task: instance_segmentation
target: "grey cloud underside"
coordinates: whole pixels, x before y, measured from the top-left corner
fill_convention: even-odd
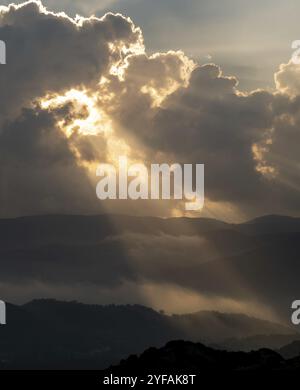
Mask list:
[[[56,126],[56,120],[67,116],[67,110],[50,113],[37,107],[33,109],[25,109],[17,120],[2,126],[0,148],[0,212],[2,216],[8,216],[29,215],[37,213],[44,213],[63,212],[71,213],[75,210],[84,213],[89,212],[94,206],[94,211],[99,211],[99,205],[94,196],[94,189],[87,178],[85,170],[79,166],[70,147],[70,143]],[[90,146],[81,145],[82,142],[87,143],[90,137],[83,139],[78,135],[74,135],[73,140],[86,155],[84,149],[88,149],[89,153],[93,150]]]
[[[140,147],[144,147],[150,162],[153,154],[162,155],[168,161],[204,163],[206,171],[205,180],[206,194],[209,200],[231,202],[237,205],[248,215],[264,213],[299,213],[298,183],[299,179],[297,148],[300,138],[298,121],[299,111],[299,98],[260,90],[244,95],[237,92],[236,87],[236,78],[223,76],[217,66],[213,64],[197,67],[192,73],[187,87],[182,87],[167,97],[159,108],[153,108],[149,95],[137,91],[133,86],[138,85],[141,79],[137,77],[140,60],[133,59],[129,63],[125,80],[119,83],[111,82],[112,89],[116,94],[114,117],[119,122],[120,136],[133,137]],[[276,173],[275,177],[266,177],[259,168],[272,169]],[[149,77],[150,84],[163,73],[154,69]],[[261,156],[257,159],[252,149],[256,145],[262,148]],[[267,204],[261,201],[272,196],[272,202]]]

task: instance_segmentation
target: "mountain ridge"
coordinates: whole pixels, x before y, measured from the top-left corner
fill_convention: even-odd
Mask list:
[[[32,301],[20,306],[7,304],[7,325],[0,328],[0,368],[9,368],[30,369],[30,367],[49,368],[56,368],[61,364],[66,368],[104,368],[119,361],[133,353],[141,353],[149,347],[162,347],[166,342],[176,339],[183,339],[207,343],[218,338],[237,335],[237,330],[245,336],[260,332],[274,334],[280,333],[294,335],[293,330],[277,324],[244,316],[241,322],[239,315],[230,316],[230,314],[205,312],[187,316],[192,320],[187,322],[184,315],[175,315],[169,316],[142,305],[88,305],[72,301],[68,302],[45,299]],[[295,333],[295,339],[299,338]]]
[[[121,373],[137,373],[142,374],[152,373],[175,374],[200,373],[201,375],[209,373],[221,373],[237,372],[241,373],[252,372],[281,372],[285,371],[292,372],[297,372],[300,367],[300,356],[292,359],[286,359],[277,352],[269,349],[263,348],[256,351],[246,352],[229,352],[211,348],[199,343],[194,343],[183,340],[174,340],[159,348],[149,348],[140,355],[132,355],[115,366],[111,366],[108,370],[105,371],[105,376],[112,372],[115,376]]]

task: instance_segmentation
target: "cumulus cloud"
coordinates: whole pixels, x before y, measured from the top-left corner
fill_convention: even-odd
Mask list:
[[[300,206],[296,201],[296,192],[286,182],[295,182],[287,177],[284,167],[279,166],[281,161],[290,159],[287,146],[293,140],[283,128],[289,128],[291,122],[295,122],[298,105],[298,101],[279,88],[273,92],[259,90],[246,94],[238,91],[238,81],[233,77],[225,77],[218,66],[211,64],[189,68],[188,82],[181,81],[172,93],[166,93],[158,106],[154,104],[157,97],[149,89],[145,88],[145,79],[140,83],[139,74],[143,74],[144,64],[138,69],[139,62],[130,61],[122,80],[109,81],[109,87],[114,93],[114,99],[109,101],[109,112],[117,123],[120,136],[132,138],[144,151],[145,158],[150,160],[154,157],[167,161],[178,161],[184,163],[204,163],[206,167],[206,197],[213,202],[226,202],[237,205],[248,216],[261,213],[276,212],[292,213]],[[272,204],[262,206],[260,199],[274,193]],[[279,143],[283,147],[276,151],[278,161],[271,157]],[[294,141],[298,133],[297,126],[294,126]],[[187,59],[182,58],[181,67],[187,63]],[[134,68],[134,90],[131,66]],[[293,158],[297,161],[298,157],[293,154]],[[286,69],[282,67],[281,74]]]
[[[1,67],[0,78],[0,119],[1,177],[1,216],[11,216],[35,213],[62,212],[99,212],[99,204],[95,207],[96,199],[87,174],[81,163],[94,161],[99,158],[105,159],[106,144],[102,135],[88,135],[84,138],[73,129],[73,134],[69,139],[59,130],[58,122],[66,126],[80,117],[84,118],[88,116],[84,111],[84,103],[80,113],[73,108],[72,99],[55,107],[42,108],[40,101],[50,94],[61,94],[74,88],[95,89],[102,76],[108,73],[114,63],[121,60],[124,49],[129,55],[131,46],[142,45],[141,33],[130,20],[120,15],[106,14],[103,18],[73,19],[64,14],[57,14],[47,11],[39,1],[30,1],[20,5],[11,5],[0,8],[0,34],[7,46],[7,66]]]
[[[131,20],[119,14],[107,14],[101,18],[94,17],[73,19],[64,14],[49,12],[38,0],[0,8],[0,36],[7,44],[9,65],[0,69],[0,137],[2,153],[1,158],[2,216],[55,212],[96,212],[102,205],[95,198],[95,181],[94,170],[96,163],[111,160],[125,149],[131,159],[148,162],[204,163],[206,167],[206,182],[207,214],[211,205],[227,205],[229,212],[225,217],[233,219],[239,214],[246,218],[262,213],[296,213],[299,208],[298,142],[299,90],[297,83],[298,68],[291,63],[281,66],[275,77],[276,87],[273,91],[258,90],[247,93],[239,92],[237,78],[224,75],[216,64],[197,65],[180,51],[148,55],[144,50],[142,33]],[[145,202],[128,206],[119,201],[114,207],[118,210],[141,214],[145,207]],[[168,211],[165,206],[146,206],[149,213],[165,215],[182,206],[172,204]],[[20,200],[15,191],[17,184],[23,194],[33,194]],[[261,199],[272,196],[272,203],[264,204]],[[19,173],[18,165],[23,162],[23,174]]]
[[[108,71],[117,52],[112,53],[110,45],[126,47],[129,49],[130,45],[139,43],[141,39],[140,31],[134,27],[131,21],[120,15],[106,14],[102,19],[92,18],[86,19],[82,18],[72,19],[64,14],[57,14],[47,11],[40,2],[32,1],[19,5],[11,5],[0,8],[0,34],[7,46],[7,60],[9,65],[1,68],[0,83],[1,118],[24,105],[28,104],[34,99],[41,97],[50,92],[60,92],[83,85],[87,87],[96,85],[103,74]]]
[[[300,69],[299,65],[296,64],[291,61],[286,64],[281,64],[279,71],[275,74],[275,78],[276,86],[278,90],[291,96],[296,96],[300,94],[300,80],[299,82]]]

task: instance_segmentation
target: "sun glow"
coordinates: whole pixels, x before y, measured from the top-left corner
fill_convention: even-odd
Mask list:
[[[131,149],[124,139],[119,138],[114,132],[112,120],[109,117],[101,108],[99,104],[99,97],[97,93],[92,94],[85,90],[78,90],[72,89],[61,95],[49,95],[45,97],[39,102],[42,109],[51,111],[58,110],[71,105],[63,118],[58,120],[57,125],[62,132],[70,139],[71,144],[70,146],[77,159],[78,164],[85,167],[93,178],[98,161],[83,161],[76,145],[72,143],[72,136],[77,134],[81,136],[87,136],[102,135],[106,142],[107,153],[105,158],[111,163],[117,164],[120,155],[127,155],[130,162]],[[99,163],[104,156],[99,151]]]
[[[43,109],[53,110],[67,105],[68,104],[72,104],[72,110],[71,108],[72,117],[70,118],[60,120],[58,124],[62,131],[69,137],[76,131],[77,133],[85,135],[94,135],[102,133],[108,134],[112,132],[111,122],[104,112],[101,111],[97,103],[97,96],[90,94],[85,90],[79,90],[71,89],[63,95],[49,95],[42,99],[40,103]]]

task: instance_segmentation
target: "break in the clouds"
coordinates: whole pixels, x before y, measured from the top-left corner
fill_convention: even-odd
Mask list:
[[[59,212],[86,213],[102,212],[105,207],[108,211],[129,212],[137,215],[145,212],[145,204],[137,202],[103,204],[95,198],[95,167],[97,163],[116,160],[119,154],[127,154],[133,161],[155,162],[205,163],[206,168],[206,208],[203,215],[213,215],[218,218],[237,219],[250,217],[263,213],[280,213],[299,214],[299,158],[297,147],[300,139],[299,126],[300,93],[297,86],[298,68],[290,63],[279,66],[275,76],[276,86],[273,91],[260,89],[248,93],[240,92],[237,77],[225,75],[221,68],[214,64],[198,64],[180,51],[159,52],[150,55],[144,46],[142,32],[127,16],[109,13],[100,18],[96,17],[73,19],[65,14],[50,12],[39,2],[32,1],[0,8],[0,36],[7,44],[7,65],[0,68],[0,110],[1,188],[0,197],[1,217]],[[155,204],[150,202],[146,206],[147,214],[164,215],[180,215],[183,211],[181,204]]]

